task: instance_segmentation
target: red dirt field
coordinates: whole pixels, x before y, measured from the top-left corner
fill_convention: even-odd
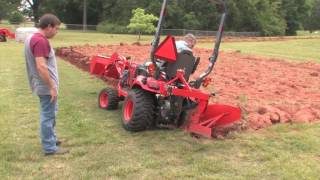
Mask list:
[[[216,92],[217,96],[211,101],[241,107],[243,116],[239,125],[243,128],[258,129],[267,127],[273,124],[282,123],[300,123],[320,121],[320,64],[309,62],[299,63],[286,61],[278,59],[274,59],[243,55],[239,53],[225,52],[221,52],[213,72],[211,74],[213,81],[207,88],[204,88],[205,91]],[[134,45],[121,44],[119,45],[76,46],[65,48],[57,48],[57,55],[86,71],[89,69],[89,61],[90,57],[97,54],[110,55],[115,51],[124,56],[131,56],[133,61],[139,62],[143,62],[148,58],[151,47],[143,45],[142,46]],[[201,62],[196,73],[192,76],[195,78],[207,68],[208,62],[208,58],[211,54],[211,50],[203,49],[194,49],[194,55],[201,57]]]

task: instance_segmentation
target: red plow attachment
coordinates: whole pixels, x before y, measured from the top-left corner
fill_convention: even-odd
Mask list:
[[[199,119],[191,117],[191,121],[190,123],[186,129],[191,132],[198,134],[200,134],[209,138],[213,136],[213,130],[216,129],[225,127],[237,121],[241,118],[241,112],[240,108],[238,108],[226,105],[216,104],[210,104],[212,105],[208,105],[204,112],[200,117]]]
[[[116,66],[117,61],[122,60],[120,59],[124,57],[119,56],[117,53],[114,53],[111,57],[101,56],[100,55],[92,57],[90,65],[90,73],[99,77],[110,77],[115,79],[119,79],[120,78],[120,74],[121,68]],[[124,61],[119,62],[120,63]]]
[[[241,118],[241,110],[238,108],[226,105],[214,104],[210,105],[209,104],[201,119],[202,125],[206,125],[209,127],[223,127],[227,125],[231,124]]]
[[[13,39],[15,38],[15,34],[9,30],[7,29],[0,29],[0,42],[5,42],[6,41],[6,37]]]

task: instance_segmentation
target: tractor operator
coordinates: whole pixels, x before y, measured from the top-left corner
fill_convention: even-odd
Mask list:
[[[182,40],[176,41],[176,46],[178,54],[179,53],[185,50],[188,51],[192,52],[192,50],[196,44],[197,43],[196,38],[193,34],[189,33],[185,35]]]
[[[196,38],[193,34],[189,33],[185,35],[182,39],[175,42],[176,47],[177,51],[177,53],[179,53],[183,51],[188,51],[192,53],[193,52],[192,50],[196,44],[197,42]],[[166,62],[161,60],[157,60],[158,62],[157,61],[158,66],[163,66]]]

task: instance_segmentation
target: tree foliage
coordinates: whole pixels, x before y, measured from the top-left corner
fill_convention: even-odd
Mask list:
[[[229,0],[225,0],[228,7],[228,16],[226,24],[226,30],[231,31],[257,31],[264,35],[270,36],[273,35],[294,35],[298,29],[318,29],[320,25],[319,14],[320,0]],[[177,29],[189,29],[212,30],[216,30],[218,25],[221,12],[221,8],[218,4],[216,0],[168,0],[167,15],[165,19],[164,28]],[[138,8],[143,8],[147,14],[152,14],[158,17],[163,0],[87,0],[87,5],[88,9],[87,14],[87,23],[94,25],[103,22],[112,26],[115,31],[117,27],[123,27],[130,23],[131,11]],[[24,0],[29,3],[34,11],[35,18],[44,13],[51,12],[55,14],[66,24],[82,24],[83,0],[56,0],[52,1],[46,0]],[[0,18],[4,11],[0,8]],[[18,1],[16,0],[7,0],[10,1]]]
[[[44,1],[40,0],[25,0],[31,8],[33,17],[34,17],[34,21],[35,25],[38,23],[40,16],[39,8],[41,3]]]
[[[262,34],[266,36],[277,35],[284,35],[287,25],[286,26],[286,21],[281,17],[279,13],[280,11],[281,1],[270,0],[267,0],[263,1],[259,1],[256,5],[257,12],[257,16],[256,20],[257,20],[258,29],[256,29],[262,33]]]
[[[281,12],[283,17],[285,20],[287,25],[286,32],[287,35],[296,35],[296,31],[300,29],[302,29],[302,23],[303,19],[305,19],[310,11],[310,7],[307,2],[307,0],[282,0],[282,7],[281,5],[282,12]]]
[[[15,12],[12,12],[9,18],[9,22],[12,24],[19,24],[23,22],[24,20],[24,18],[21,12],[17,11],[13,11]]]
[[[97,31],[105,33],[112,33],[123,34],[127,34],[128,32],[128,30],[126,26],[113,23],[110,22],[106,20],[107,21],[103,21],[97,25]]]
[[[145,14],[145,10],[140,8],[139,8],[132,10],[133,17],[130,19],[130,23],[127,27],[130,31],[137,32],[139,35],[138,41],[140,41],[140,37],[141,33],[151,33],[155,31],[156,29],[153,23],[154,22],[158,20],[159,19],[155,16],[151,14]]]
[[[320,30],[320,0],[313,0],[315,1],[311,1],[310,4],[312,8],[310,14],[306,17],[304,21],[304,25],[305,29],[309,30],[310,31]]]
[[[13,11],[17,10],[17,7],[20,6],[20,0],[0,0],[0,20],[8,18],[11,16]]]

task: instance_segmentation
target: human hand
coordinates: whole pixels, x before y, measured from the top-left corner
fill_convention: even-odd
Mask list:
[[[50,101],[51,103],[55,101],[53,100],[55,100],[57,96],[57,92],[56,88],[51,88],[50,90],[51,100]]]

